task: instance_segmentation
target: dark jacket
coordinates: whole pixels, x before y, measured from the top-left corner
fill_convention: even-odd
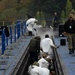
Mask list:
[[[9,31],[7,26],[1,26],[0,29],[0,35],[2,35],[2,31],[4,28],[4,30],[6,37],[9,37]]]
[[[75,33],[75,20],[69,21],[71,20],[69,20],[65,22],[64,27],[64,31],[71,34]]]
[[[30,42],[29,47],[30,52],[37,52],[37,40],[33,38],[32,38]]]

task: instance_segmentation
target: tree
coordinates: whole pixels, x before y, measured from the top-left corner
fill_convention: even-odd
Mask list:
[[[67,0],[66,7],[66,18],[71,11],[72,11],[73,7],[72,6],[72,2],[69,0]]]
[[[5,20],[16,20],[18,18],[22,18],[23,17],[24,19],[27,13],[27,6],[30,1],[31,0],[3,0],[1,1],[0,2],[0,15],[4,15],[3,14],[6,16]],[[19,1],[19,5],[18,2],[17,1]],[[4,18],[3,16],[2,19]]]
[[[42,25],[44,28],[46,26],[46,22],[44,14],[42,11],[38,11],[36,14],[36,18],[38,19],[38,23]]]
[[[17,18],[17,11],[15,9],[11,8],[12,9],[7,9],[2,12],[6,17],[6,20],[12,21],[10,20],[16,20]],[[13,13],[13,11],[14,11],[14,12]]]
[[[63,9],[61,13],[61,18],[60,20],[63,24],[65,21],[65,13]]]
[[[41,19],[42,17],[41,22],[41,24],[44,28],[46,26],[46,22],[44,13],[42,11],[40,12],[41,14]]]
[[[61,18],[65,18],[65,13],[63,9],[61,13]]]
[[[74,20],[75,18],[75,10],[73,9],[70,13],[74,14]]]
[[[3,12],[0,16],[0,20],[4,21],[5,19],[6,21],[6,17],[4,13]]]
[[[71,0],[74,10],[75,8],[75,0]]]
[[[39,16],[41,16],[40,11],[37,11],[36,16],[35,16],[37,20],[38,18],[38,24],[40,24],[41,17]]]
[[[18,5],[19,4],[21,0],[17,0]]]
[[[75,10],[73,9],[70,13],[74,14],[75,16]]]
[[[4,10],[12,8],[16,8],[17,6],[17,1],[15,0],[4,0],[1,2],[3,2],[5,9]]]
[[[19,10],[17,18],[20,19],[25,19],[26,17],[27,12],[27,8],[23,8]]]

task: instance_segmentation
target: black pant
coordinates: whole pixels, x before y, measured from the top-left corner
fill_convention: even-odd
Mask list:
[[[38,61],[38,52],[34,51],[36,52],[30,52],[30,60],[34,59],[32,60],[37,61]]]
[[[31,36],[32,36],[32,31],[28,31],[28,35]]]

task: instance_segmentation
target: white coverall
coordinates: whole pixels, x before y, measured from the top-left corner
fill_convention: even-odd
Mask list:
[[[30,72],[30,75],[49,75],[50,73],[50,71],[46,68],[42,68],[37,66],[33,66],[33,67]]]
[[[52,39],[48,38],[43,38],[45,39],[41,40],[40,47],[42,48],[43,52],[47,53],[52,56],[53,54],[53,52],[51,46],[54,46]]]
[[[48,69],[49,66],[49,62],[43,58],[42,58],[37,62],[39,63],[39,67],[46,68]]]

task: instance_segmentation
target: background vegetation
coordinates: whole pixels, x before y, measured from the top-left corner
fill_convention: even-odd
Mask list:
[[[53,18],[54,17],[54,13],[57,12],[59,18],[66,18],[67,16],[70,12],[71,11],[75,9],[75,0],[0,0],[0,21],[16,21],[18,19],[27,19],[27,15],[28,13],[31,17],[35,17],[38,18],[38,16],[40,20],[43,19],[43,23],[42,21],[43,25],[47,23],[44,21],[45,18],[47,21]]]

